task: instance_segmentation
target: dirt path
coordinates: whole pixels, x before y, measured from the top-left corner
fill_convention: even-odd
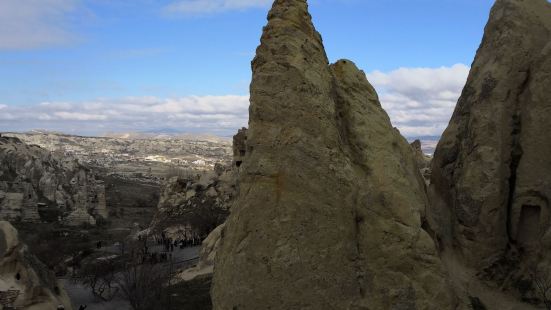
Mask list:
[[[475,297],[480,299],[480,300],[488,310],[541,310],[529,304],[519,302],[517,299],[499,290],[486,285],[476,277],[475,271],[464,266],[457,260],[456,256],[448,252],[449,253],[443,253],[442,258],[449,272],[452,283],[456,292],[464,300],[468,300],[469,297]],[[458,309],[472,309],[471,305],[461,305]]]

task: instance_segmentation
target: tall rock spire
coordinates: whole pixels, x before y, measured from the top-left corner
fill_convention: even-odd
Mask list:
[[[466,85],[451,120],[438,145],[433,162],[432,187],[432,207],[428,216],[447,250],[459,254],[468,265],[475,268],[483,278],[497,282],[497,288],[510,289],[522,281],[530,281],[528,271],[537,265],[551,267],[551,221],[550,216],[551,178],[551,4],[547,0],[497,0],[494,6]],[[530,289],[523,289],[523,294],[529,293]],[[526,295],[524,299],[534,298]]]
[[[239,178],[240,192],[225,227],[217,256],[212,294],[215,309],[398,309],[447,309],[450,304],[443,274],[432,239],[421,227],[427,201],[424,186],[408,144],[392,126],[365,74],[350,61],[344,60],[330,66],[320,37],[313,25],[304,0],[276,0],[273,6],[252,66],[253,70],[249,127],[246,150]]]

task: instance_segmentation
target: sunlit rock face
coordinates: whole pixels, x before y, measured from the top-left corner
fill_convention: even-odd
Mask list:
[[[445,279],[433,241],[421,227],[428,202],[424,182],[419,173],[410,145],[392,126],[365,74],[348,60],[342,60],[330,66],[320,36],[313,27],[305,0],[276,0],[271,10],[253,64],[250,116],[244,160],[240,167],[239,194],[221,234],[216,257],[212,296],[215,309],[451,309],[451,303]]]
[[[545,0],[497,0],[494,6],[467,82],[449,125],[438,144],[432,165],[431,208],[429,215],[430,222],[447,250],[453,251],[468,265],[479,271],[480,277],[493,282],[503,289],[520,289],[522,281],[530,281],[531,268],[549,268],[551,243],[550,218],[551,176],[551,4]],[[530,291],[530,285],[525,283],[522,295]],[[535,297],[524,295],[526,299]]]
[[[104,218],[108,216],[105,200],[105,188],[103,182],[97,179],[93,172],[72,160],[58,158],[48,151],[34,145],[27,145],[16,138],[0,137],[0,218],[11,221],[21,221],[32,222],[45,221],[49,222],[60,221],[68,225],[94,224],[99,216]]]

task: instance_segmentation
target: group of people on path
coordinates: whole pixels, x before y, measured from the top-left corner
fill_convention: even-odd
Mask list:
[[[87,307],[87,305],[80,305],[78,309],[79,310],[85,310]],[[59,306],[58,304],[57,310],[65,310],[65,307],[64,306],[60,304]]]
[[[158,245],[164,245],[165,251],[168,252],[173,252],[175,248],[179,247],[181,249],[188,247],[192,247],[201,245],[203,238],[196,235],[189,237],[187,235],[183,238],[180,238],[175,240],[166,236],[166,235],[163,231],[160,236],[152,236]]]
[[[163,246],[164,251],[158,252],[150,252],[148,241],[148,236],[139,235],[137,240],[144,243],[139,253],[142,263],[149,263],[154,264],[172,261],[173,252],[178,248],[183,249],[188,247],[192,247],[201,245],[202,239],[198,236],[186,237],[175,240],[167,236],[163,231],[160,235],[156,235],[152,236],[153,241],[159,246]]]

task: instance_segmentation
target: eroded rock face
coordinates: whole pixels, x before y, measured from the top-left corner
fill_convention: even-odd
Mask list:
[[[13,304],[16,308],[41,310],[44,309],[57,309],[58,305],[64,305],[66,309],[71,309],[71,305],[67,294],[57,281],[54,275],[35,257],[29,253],[27,247],[19,241],[17,230],[8,222],[4,221],[0,221],[0,294],[17,296]]]
[[[173,177],[163,185],[157,212],[150,226],[153,231],[177,232],[179,238],[186,236],[190,238],[197,237],[203,239],[225,221],[238,192],[237,177],[246,152],[247,129],[242,127],[233,138],[233,159],[231,165],[216,164],[213,170],[186,177]]]
[[[504,289],[514,287],[527,277],[529,269],[541,264],[549,266],[551,249],[550,210],[551,182],[551,5],[547,0],[498,0],[492,10],[482,43],[478,51],[467,82],[449,125],[438,145],[432,165],[432,208],[430,212],[431,225],[436,231],[448,250],[457,250],[467,264],[479,271],[481,276],[496,283]]]
[[[234,169],[227,167],[223,169],[217,166],[215,171],[205,172],[196,176],[184,177],[175,177],[167,181],[162,190],[157,212],[150,227],[154,231],[159,232],[164,231],[168,233],[176,232],[179,238],[205,238],[209,233],[226,220],[233,200],[236,194],[236,181]]]
[[[97,180],[93,173],[73,160],[66,160],[54,157],[51,153],[37,146],[25,144],[16,138],[0,137],[0,217],[5,220],[34,222],[39,221],[57,221],[61,218],[65,224],[76,225],[95,222],[94,216],[107,217],[107,210],[105,200],[105,188],[102,181]]]
[[[216,258],[212,295],[215,309],[450,309],[451,305],[445,279],[433,241],[421,227],[428,202],[423,183],[408,143],[392,126],[365,74],[347,59],[329,66],[320,35],[314,30],[305,0],[276,0],[269,15],[253,65],[250,114],[245,159],[240,169],[238,198],[225,225]]]
[[[237,131],[239,132],[233,137],[233,161],[234,165],[238,168],[240,167],[246,154],[247,129],[248,128],[243,128]]]
[[[419,168],[421,169],[428,168],[430,167],[431,159],[432,158],[426,155],[425,155],[422,149],[422,144],[420,140],[416,140],[410,144],[414,154],[414,158],[415,158]]]
[[[416,140],[410,144],[411,148],[412,148],[413,154],[421,173],[427,184],[427,186],[430,182],[431,170],[430,166],[432,158],[424,154],[422,148],[422,144],[420,140]]]

